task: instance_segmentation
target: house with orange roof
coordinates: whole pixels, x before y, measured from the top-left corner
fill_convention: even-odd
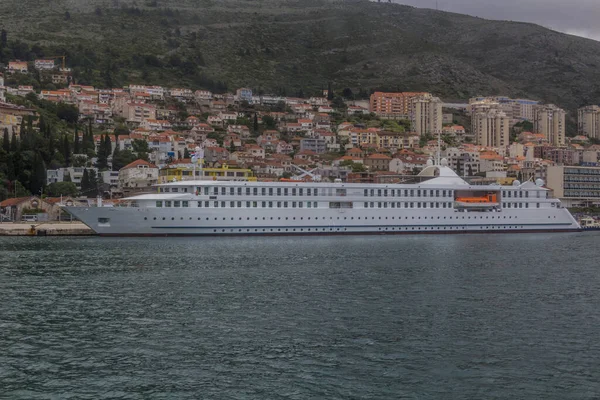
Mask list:
[[[125,194],[133,192],[138,192],[151,191],[153,185],[157,184],[159,168],[155,165],[147,161],[140,159],[138,159],[120,169],[119,172],[119,188],[121,188]]]
[[[388,171],[389,169],[390,162],[392,158],[384,154],[374,153],[364,158],[364,165],[371,171]]]
[[[229,151],[223,147],[215,146],[205,147],[204,152],[204,156],[205,161],[211,165],[215,165],[217,163],[221,164],[226,163],[229,158]]]
[[[15,73],[22,73],[24,74],[28,72],[28,65],[26,61],[15,60],[13,61],[9,61],[7,71],[12,74]]]
[[[27,197],[9,198],[0,202],[0,218],[11,221],[19,222],[24,214],[28,214],[35,215],[41,213],[48,213],[51,208],[51,204],[48,203],[36,196],[25,196]]]

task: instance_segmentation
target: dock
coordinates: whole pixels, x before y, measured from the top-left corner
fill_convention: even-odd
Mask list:
[[[0,236],[91,236],[96,234],[87,226],[80,222],[46,222],[42,223],[4,223],[0,224]]]

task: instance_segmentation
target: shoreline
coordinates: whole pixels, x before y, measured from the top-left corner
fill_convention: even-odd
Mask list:
[[[42,223],[4,223],[0,224],[0,236],[95,236],[96,234],[87,226],[80,222],[46,222]]]

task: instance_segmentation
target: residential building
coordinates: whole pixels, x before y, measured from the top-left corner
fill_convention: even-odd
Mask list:
[[[91,167],[65,167],[54,170],[47,170],[47,184],[59,182],[64,182],[68,175],[71,182],[75,184],[78,189],[81,189],[81,181],[85,170],[87,169],[88,173],[93,170],[97,175],[98,173],[97,168]]]
[[[489,106],[481,106],[475,109],[472,115],[472,133],[475,138],[477,144],[482,146],[499,147],[503,147],[509,145],[510,133],[510,121],[507,115],[498,107],[491,105]]]
[[[318,154],[322,154],[327,152],[327,140],[320,138],[303,138],[300,142],[300,151],[308,150],[313,151]]]
[[[392,159],[387,155],[375,153],[368,156],[364,159],[364,165],[371,171],[389,171],[390,163]]]
[[[246,101],[250,103],[252,102],[252,89],[246,88],[240,88],[236,90],[236,97],[237,101]]]
[[[369,110],[382,118],[392,118],[396,119],[401,118],[408,118],[410,114],[411,104],[411,99],[428,94],[424,92],[406,92],[398,93],[374,92],[370,97]]]
[[[412,97],[410,104],[410,118],[413,126],[413,130],[420,135],[433,134],[441,133],[443,125],[442,106],[442,102],[438,97],[434,97],[430,94],[425,94],[420,96]]]
[[[122,168],[119,171],[119,187],[125,192],[144,191],[151,190],[153,185],[157,184],[159,167],[145,160],[138,159]]]
[[[588,136],[586,137],[600,139],[600,107],[596,105],[592,105],[578,109],[578,134]]]
[[[535,132],[544,134],[548,141],[555,146],[561,146],[565,144],[565,111],[554,105],[551,104],[547,105],[540,105],[534,106],[534,130]]]
[[[156,119],[156,107],[152,105],[144,103],[132,102],[127,102],[123,107],[123,117],[129,122],[135,122],[140,123],[147,119]]]
[[[204,159],[209,165],[213,165],[217,163],[223,164],[228,162],[229,156],[229,151],[222,147],[214,146],[206,147],[204,153]]]
[[[547,166],[547,186],[554,191],[554,196],[560,199],[564,207],[579,207],[600,206],[600,167],[564,166]]]
[[[9,61],[7,71],[10,73],[27,73],[28,71],[28,65],[26,61],[14,60],[16,61]]]
[[[477,149],[470,147],[462,147],[460,148],[448,148],[442,152],[442,156],[448,161],[448,166],[454,170],[459,176],[472,176],[480,172],[480,153]]]
[[[53,70],[55,67],[55,61],[52,59],[36,59],[34,62],[34,68],[37,70]]]

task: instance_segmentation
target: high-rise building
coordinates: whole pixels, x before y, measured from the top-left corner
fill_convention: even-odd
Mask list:
[[[472,113],[473,108],[482,103],[497,103],[502,110],[512,121],[514,123],[524,120],[532,121],[534,117],[533,110],[534,106],[538,104],[538,101],[526,99],[513,99],[503,96],[491,96],[489,97],[477,97],[469,99],[470,108]]]
[[[413,126],[413,130],[420,135],[441,133],[443,125],[442,103],[440,99],[429,94],[424,95],[412,98],[410,110],[410,118]]]
[[[472,115],[472,133],[475,138],[477,144],[482,146],[497,147],[504,147],[509,145],[510,131],[509,133],[510,119],[498,103],[483,103],[478,106],[473,108]]]
[[[560,146],[565,144],[565,111],[552,104],[540,105],[534,106],[534,132],[544,134],[549,143],[555,146]]]
[[[420,96],[428,94],[424,92],[403,92],[399,93],[379,92],[374,92],[370,97],[369,111],[379,116],[385,118],[409,118],[410,113],[411,99]]]
[[[593,138],[600,139],[600,107],[595,105],[591,105],[578,109],[578,134],[587,136]]]

